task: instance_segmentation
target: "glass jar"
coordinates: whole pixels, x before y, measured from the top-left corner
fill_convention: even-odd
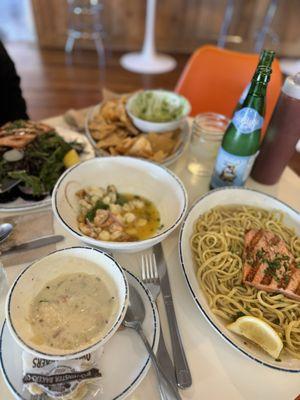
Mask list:
[[[223,115],[211,112],[199,114],[194,118],[192,128],[192,137],[190,145],[187,167],[190,173],[199,176],[209,176],[212,174],[219,147],[221,144],[222,138],[229,123],[230,119]]]

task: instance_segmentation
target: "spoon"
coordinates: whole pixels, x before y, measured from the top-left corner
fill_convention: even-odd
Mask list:
[[[13,229],[13,225],[9,223],[4,223],[0,224],[0,243],[1,243],[8,238],[10,234],[11,234]]]
[[[172,384],[166,376],[158,363],[155,355],[143,331],[142,326],[145,316],[145,309],[144,304],[139,294],[135,288],[130,285],[129,288],[129,295],[130,305],[128,306],[126,314],[123,323],[124,326],[135,330],[141,338],[149,354],[156,372],[157,378],[159,382],[159,387],[162,399],[167,400],[182,400],[178,393],[174,388]]]

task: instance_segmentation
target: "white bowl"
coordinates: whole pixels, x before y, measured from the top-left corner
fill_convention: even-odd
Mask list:
[[[31,353],[38,357],[57,360],[77,358],[95,350],[106,343],[118,329],[126,313],[128,302],[128,284],[124,273],[122,269],[114,259],[100,250],[84,247],[73,247],[59,250],[58,250],[35,262],[28,266],[17,278],[11,288],[7,296],[6,307],[6,317],[9,329],[16,342],[26,351]],[[118,300],[118,309],[114,319],[110,323],[106,330],[85,344],[75,349],[65,350],[58,349],[45,345],[38,345],[32,341],[33,333],[31,325],[28,321],[28,317],[30,305],[33,299],[44,286],[50,281],[62,274],[77,272],[84,272],[101,277],[105,273],[111,280],[115,287]],[[61,260],[65,257],[71,256],[80,259],[91,261],[91,264],[85,265],[79,264],[71,264],[64,265],[64,269],[61,268]]]
[[[177,119],[163,122],[155,122],[147,120],[142,119],[135,115],[134,108],[134,104],[141,93],[140,91],[129,98],[126,104],[126,110],[133,122],[135,126],[139,129],[144,132],[158,132],[156,133],[167,131],[174,130],[180,127],[187,117],[191,110],[191,106],[188,100],[174,92],[163,90],[150,90],[159,98],[165,97],[171,103],[177,104],[181,102],[184,106],[182,113]]]
[[[187,196],[184,186],[177,176],[167,169],[152,162],[130,157],[119,156],[115,157],[105,157],[92,159],[76,165],[65,172],[58,181],[53,191],[52,206],[55,216],[65,229],[74,237],[90,245],[114,251],[135,252],[149,248],[165,239],[181,222],[187,209]],[[148,239],[134,242],[114,242],[97,240],[85,235],[79,230],[77,220],[79,206],[76,192],[85,186],[90,185],[104,187],[111,184],[115,185],[119,192],[135,194],[146,198],[153,202],[159,211],[162,227],[154,236]]]
[[[189,211],[182,225],[179,242],[179,249],[181,264],[186,281],[192,296],[202,314],[215,331],[232,346],[251,359],[259,363],[275,369],[287,372],[300,372],[300,360],[291,357],[287,355],[280,355],[281,362],[277,362],[257,346],[248,340],[229,331],[226,327],[226,322],[214,314],[210,308],[204,293],[199,286],[196,276],[194,260],[190,244],[190,239],[194,230],[194,225],[199,216],[216,206],[237,205],[242,205],[259,207],[268,210],[280,210],[284,215],[283,223],[288,226],[295,229],[296,233],[300,236],[300,214],[295,210],[286,204],[271,196],[251,189],[237,188],[232,188],[227,188],[217,189],[207,193],[195,202]]]

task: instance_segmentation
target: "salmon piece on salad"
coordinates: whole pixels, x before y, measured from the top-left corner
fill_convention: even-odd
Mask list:
[[[245,232],[243,260],[244,261],[243,270],[243,283],[247,285],[253,286],[259,290],[263,290],[269,292],[277,292],[295,300],[300,301],[300,269],[298,269],[293,255],[289,250],[284,240],[274,233],[270,231],[262,229],[251,229]]]

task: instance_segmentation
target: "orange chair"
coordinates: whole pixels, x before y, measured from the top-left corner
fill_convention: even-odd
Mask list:
[[[190,101],[192,108],[191,116],[206,112],[216,112],[230,117],[244,89],[250,81],[255,70],[258,60],[258,55],[235,52],[208,45],[197,49],[190,58],[178,82],[175,90],[184,96]],[[268,87],[267,93],[265,121],[263,131],[264,132],[269,122],[280,93],[282,82],[282,76],[278,60],[276,58],[272,65],[272,75]]]

